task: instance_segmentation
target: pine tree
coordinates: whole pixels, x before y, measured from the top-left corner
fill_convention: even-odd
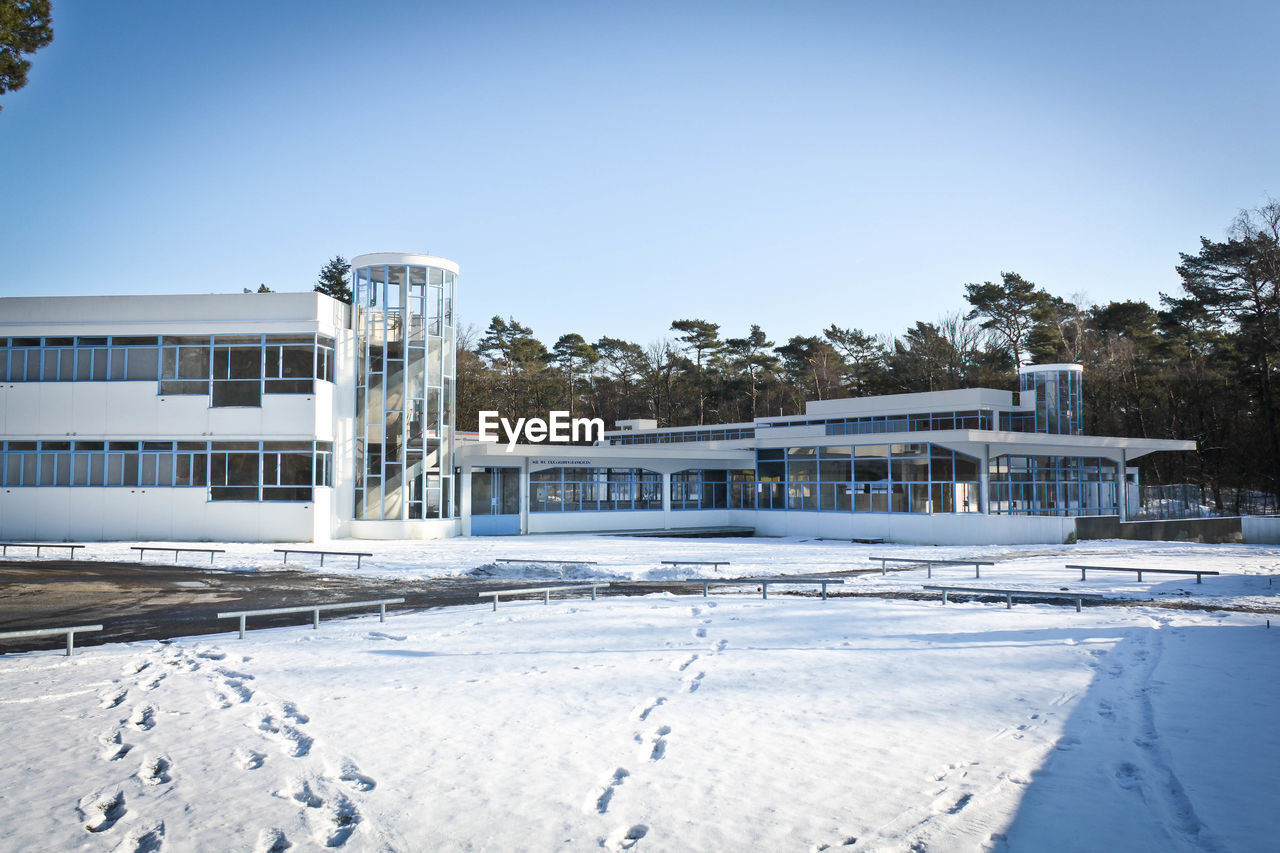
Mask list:
[[[330,260],[320,271],[318,282],[314,288],[315,292],[323,293],[335,299],[348,303],[353,302],[353,294],[346,280],[350,270],[350,264],[340,255]]]

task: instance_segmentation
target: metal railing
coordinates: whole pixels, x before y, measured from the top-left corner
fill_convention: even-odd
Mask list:
[[[973,565],[975,569],[975,578],[980,578],[980,566],[994,566],[995,562],[990,561],[972,560],[925,559],[885,557],[869,557],[869,561],[880,561],[883,576],[887,573],[886,566],[888,562],[906,563],[926,566],[928,579],[932,577],[932,567],[936,565],[940,566],[949,565]]]
[[[380,611],[380,621],[385,623],[386,605],[405,603],[403,598],[386,599],[355,602],[346,602],[244,611],[236,611],[216,614],[218,619],[239,617],[239,638],[244,640],[246,632],[246,620],[248,616],[261,616],[313,612],[313,629],[318,629],[321,611],[378,606]]]
[[[357,556],[357,569],[361,568],[361,561],[363,557],[373,557],[373,553],[302,549],[294,548],[288,548],[286,549],[272,549],[276,552],[284,555],[282,563],[287,564],[289,553],[298,554],[303,554],[320,555],[320,566],[324,565],[325,556]]]
[[[78,632],[92,632],[104,630],[102,625],[90,625],[86,626],[76,626],[57,628],[13,631],[0,633],[0,640],[48,636],[66,634],[66,656],[72,656],[74,648],[74,634]]]
[[[1070,600],[1075,602],[1076,611],[1081,612],[1082,600],[1107,600],[1104,595],[1097,593],[1089,593],[1066,590],[1037,590],[931,585],[921,585],[924,590],[942,592],[942,603],[947,605],[950,594],[1002,597],[1006,599],[1006,608],[1011,609],[1014,598],[1055,600]]]
[[[1202,575],[1220,575],[1218,571],[1195,569],[1161,569],[1138,567],[1122,567],[1090,565],[1068,564],[1064,568],[1071,569],[1079,569],[1081,573],[1081,581],[1086,580],[1086,571],[1137,572],[1137,581],[1141,582],[1143,573],[1190,575],[1195,574],[1197,584],[1202,583]]]
[[[609,582],[585,582],[574,584],[528,588],[520,588],[483,591],[477,594],[480,598],[493,596],[493,611],[497,610],[499,598],[504,595],[511,596],[522,594],[543,594],[545,604],[549,604],[549,597],[551,592],[590,590],[592,601],[597,599],[597,589],[610,586]]]

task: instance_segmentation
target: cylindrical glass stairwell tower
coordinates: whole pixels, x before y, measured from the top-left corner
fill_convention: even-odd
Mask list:
[[[429,255],[380,253],[356,256],[352,261],[356,342],[355,518],[359,520],[420,520],[454,518],[453,453],[455,386],[455,337],[454,294],[459,267],[450,260]]]

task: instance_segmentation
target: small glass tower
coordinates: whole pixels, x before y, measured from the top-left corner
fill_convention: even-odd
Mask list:
[[[1035,401],[1035,432],[1068,435],[1079,435],[1083,433],[1082,412],[1082,386],[1083,368],[1081,364],[1063,363],[1024,366],[1019,369],[1020,379],[1021,405],[1026,406]]]
[[[454,495],[452,485],[455,388],[455,337],[454,296],[458,267],[453,261],[431,255],[379,253],[358,256],[352,260],[356,342],[355,518],[362,520],[422,520],[454,517]]]

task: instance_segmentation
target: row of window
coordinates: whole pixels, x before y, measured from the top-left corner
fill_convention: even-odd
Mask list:
[[[17,382],[123,381],[156,381],[160,395],[210,395],[212,407],[260,406],[262,394],[313,394],[315,380],[334,382],[334,339],[318,335],[257,335],[103,336],[0,338],[0,381]]]
[[[1030,396],[1034,398],[1035,406],[1033,430],[1041,433],[1078,435],[1082,433],[1082,372],[1078,370],[1057,371],[1031,371],[1021,374],[1020,381],[1021,400],[1026,402]]]
[[[964,429],[1036,432],[1036,412],[1015,412],[978,409],[914,414],[835,418],[818,418],[759,422],[756,427],[656,432],[614,436],[609,440],[616,445],[655,444],[753,438],[758,430],[773,427],[824,426],[826,435],[853,435],[899,433]]]
[[[133,440],[129,441],[0,441],[0,487],[177,487],[208,488],[208,500],[263,501],[312,501],[312,487],[331,487],[332,447],[330,442],[214,441]]]
[[[748,439],[753,438],[755,434],[754,428],[735,428],[641,433],[633,435],[610,436],[610,442],[616,445],[656,444]]]
[[[662,510],[662,474],[639,468],[567,467],[558,467],[531,472],[529,476],[529,512],[536,512],[642,510]]]
[[[1111,460],[1097,457],[1004,455],[993,459],[990,468],[989,511],[996,514],[1057,515],[1065,516],[1118,514],[1117,464]]]
[[[867,483],[953,481],[973,482],[979,479],[979,460],[975,457],[953,451],[940,445],[928,443],[905,443],[822,447],[765,448],[757,450],[757,478],[763,482],[860,482]]]

